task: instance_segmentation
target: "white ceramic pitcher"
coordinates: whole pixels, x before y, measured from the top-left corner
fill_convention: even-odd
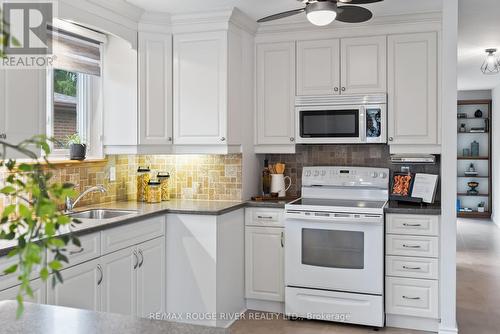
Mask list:
[[[285,176],[282,174],[271,174],[271,193],[278,193],[279,198],[280,197],[285,197],[286,195],[286,190],[287,192],[291,185],[291,179],[289,176]],[[288,180],[288,186],[286,186],[286,180]]]

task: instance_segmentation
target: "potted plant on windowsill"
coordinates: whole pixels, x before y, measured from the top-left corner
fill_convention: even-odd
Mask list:
[[[70,160],[81,160],[79,161],[85,160],[86,156],[86,144],[83,143],[81,137],[77,134],[76,133],[67,137],[66,142],[68,147],[70,151]]]

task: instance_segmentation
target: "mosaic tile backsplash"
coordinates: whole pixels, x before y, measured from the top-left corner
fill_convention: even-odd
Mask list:
[[[77,205],[79,206],[119,201],[136,200],[136,171],[139,166],[149,166],[153,173],[160,171],[169,172],[171,176],[169,185],[171,199],[221,200],[242,200],[242,158],[240,154],[232,155],[170,155],[148,156],[144,155],[138,156],[131,155],[109,156],[104,160],[95,162],[59,164],[52,170],[54,182],[71,183],[76,185],[76,189],[80,192],[92,186],[99,185],[104,185],[108,191],[104,194],[98,193],[89,194]],[[116,181],[109,182],[109,173],[110,167],[116,167]],[[5,198],[0,197],[0,208],[7,204]],[[0,186],[5,175],[5,171],[0,170]]]
[[[377,144],[379,145],[297,145],[296,150],[296,154],[269,154],[264,157],[269,160],[270,165],[279,162],[287,164],[285,174],[291,176],[292,184],[287,195],[292,196],[300,196],[302,169],[305,166],[345,166],[368,167],[388,168],[393,172],[399,172],[402,166],[391,164],[390,159],[389,146]],[[438,157],[438,163],[431,165],[414,165],[408,164],[411,168],[412,173],[418,173],[440,174],[440,163]],[[438,186],[438,192],[435,198],[440,199],[440,189]]]

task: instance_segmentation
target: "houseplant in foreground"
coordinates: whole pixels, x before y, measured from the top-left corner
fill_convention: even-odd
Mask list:
[[[0,140],[0,168],[4,175],[0,180],[0,197],[6,197],[6,205],[0,211],[0,241],[6,242],[14,248],[6,255],[12,258],[17,256],[18,262],[4,270],[3,274],[17,275],[20,284],[17,299],[18,304],[17,317],[22,316],[24,296],[34,297],[30,283],[30,279],[37,271],[43,281],[47,281],[51,276],[52,284],[63,281],[60,271],[63,267],[63,263],[68,261],[65,248],[70,242],[79,247],[80,243],[78,239],[70,233],[72,224],[79,222],[66,215],[59,209],[63,204],[66,197],[74,195],[73,185],[52,182],[51,166],[48,159],[50,148],[46,136],[36,136],[17,145],[11,144]],[[7,153],[12,150],[21,153],[29,159],[29,163],[17,161],[8,157]],[[42,150],[45,154],[43,158],[38,158],[36,152]],[[53,260],[48,260],[48,253],[53,253]],[[65,234],[60,233],[64,229]]]
[[[81,138],[78,134],[75,133],[67,137],[66,141],[68,148],[69,146],[70,154],[70,160],[85,160],[86,156],[86,144],[84,144]]]

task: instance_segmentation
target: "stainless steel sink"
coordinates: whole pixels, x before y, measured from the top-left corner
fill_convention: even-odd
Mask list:
[[[70,213],[69,216],[76,219],[92,219],[99,220],[110,219],[124,216],[137,213],[137,211],[131,210],[125,210],[103,209],[91,209],[85,211]]]

